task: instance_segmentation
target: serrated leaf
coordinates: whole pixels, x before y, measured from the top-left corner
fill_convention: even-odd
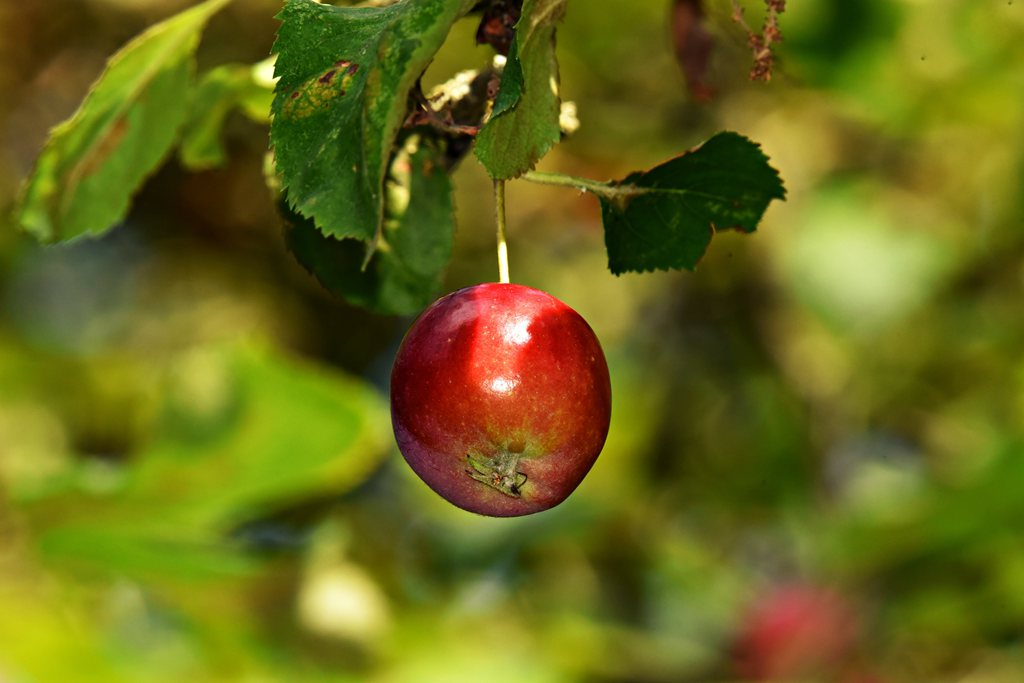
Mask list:
[[[502,180],[518,177],[535,166],[538,160],[559,141],[561,133],[559,122],[560,104],[558,66],[555,51],[556,22],[564,16],[566,0],[526,0],[505,67],[500,88],[490,117],[476,138],[476,155],[493,179]]]
[[[610,270],[614,273],[660,269],[693,269],[704,254],[716,230],[729,229],[753,232],[771,200],[785,198],[785,189],[779,176],[757,144],[736,133],[722,131],[697,148],[646,172],[634,173],[621,181],[608,184],[609,192],[596,192],[601,202]]]
[[[227,64],[212,69],[202,77],[190,100],[189,114],[183,129],[179,153],[182,163],[190,169],[199,170],[222,165],[226,162],[227,156],[222,138],[224,125],[231,111],[238,108],[249,117],[259,121],[269,122],[272,91],[258,83],[254,77],[254,66],[242,64]]]
[[[193,56],[202,30],[209,18],[230,0],[208,0],[148,29],[119,50],[110,60],[104,72],[90,90],[79,110],[52,132],[22,192],[15,216],[22,227],[43,242],[63,241],[84,235],[103,233],[126,216],[132,195],[169,152],[187,113],[188,92],[194,71]]]
[[[408,93],[441,45],[454,22],[475,4],[474,0],[404,0],[383,8],[332,7],[307,0],[290,0],[278,16],[282,23],[275,46],[278,82],[273,108],[272,136],[278,169],[291,204],[328,236],[369,240],[377,233],[383,214],[383,186],[392,147],[406,113]]]
[[[410,136],[393,161],[387,185],[386,215],[383,232],[373,256],[366,268],[362,269],[366,248],[364,243],[350,239],[340,240],[322,235],[309,220],[293,214],[287,237],[288,245],[302,265],[328,289],[355,304],[388,314],[411,314],[419,311],[434,300],[441,286],[444,269],[450,259],[455,225],[450,180],[443,163],[443,153],[433,142]]]

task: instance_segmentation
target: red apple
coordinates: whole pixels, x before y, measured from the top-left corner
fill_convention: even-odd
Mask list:
[[[749,680],[805,680],[828,681],[843,680],[859,634],[858,618],[853,606],[840,594],[823,587],[804,584],[777,586],[753,605],[747,614],[736,644],[736,662],[739,673]]]
[[[398,352],[391,377],[392,422],[399,449],[413,470],[436,492],[458,507],[483,515],[514,516],[536,513],[559,504],[579,485],[598,457],[606,439],[610,420],[611,392],[607,365],[595,333],[578,313],[547,293],[521,285],[490,283],[459,290],[435,302],[413,323]]]

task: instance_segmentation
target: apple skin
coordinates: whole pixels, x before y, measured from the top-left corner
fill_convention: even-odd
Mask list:
[[[396,442],[409,465],[429,487],[456,506],[478,514],[499,517],[520,516],[542,511],[560,503],[581,483],[603,448],[610,422],[611,392],[607,363],[594,332],[577,312],[545,292],[517,284],[485,283],[460,290],[441,298],[424,311],[408,330],[396,357],[391,378],[391,413]]]

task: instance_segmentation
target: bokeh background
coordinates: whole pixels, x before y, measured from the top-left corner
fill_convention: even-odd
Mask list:
[[[43,249],[14,228],[7,211],[51,127],[72,113],[110,54],[141,29],[189,4],[183,0],[0,0],[0,514],[0,682],[187,681],[614,682],[778,680],[1007,683],[1024,681],[1024,3],[1008,0],[804,0],[788,3],[772,82],[749,83],[750,50],[726,0],[706,1],[715,50],[708,77],[717,97],[703,105],[690,97],[672,51],[668,0],[574,0],[558,37],[564,96],[577,102],[582,129],[543,160],[541,167],[605,180],[654,165],[724,128],[761,142],[789,188],[753,236],[720,233],[696,273],[608,274],[596,201],[568,190],[514,183],[509,187],[512,279],[549,291],[583,313],[604,343],[614,383],[614,415],[608,445],[589,477],[565,505],[525,519],[494,520],[463,513],[436,497],[404,466],[391,437],[385,390],[392,357],[410,320],[372,315],[326,294],[289,256],[262,173],[267,127],[236,114],[228,122],[228,164],[191,174],[171,158],[140,192],[128,220],[103,238]],[[470,157],[456,172],[459,229],[447,289],[495,279],[491,185]],[[268,57],[278,0],[235,2],[211,23],[200,50],[200,68]],[[460,24],[426,77],[432,83],[487,61],[470,19]],[[747,0],[747,20],[756,27],[764,6]]]

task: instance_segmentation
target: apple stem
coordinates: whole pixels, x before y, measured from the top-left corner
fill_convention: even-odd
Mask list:
[[[497,249],[499,273],[499,281],[504,284],[508,284],[510,280],[509,276],[508,255],[506,232],[505,189],[505,182],[499,180],[494,183],[495,191],[497,222]]]

